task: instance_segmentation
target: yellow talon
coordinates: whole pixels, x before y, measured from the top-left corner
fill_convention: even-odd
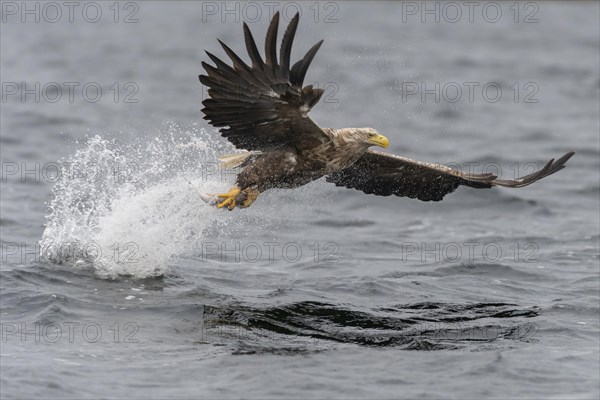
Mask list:
[[[246,208],[250,206],[257,198],[260,194],[260,190],[253,188],[247,188],[243,190],[236,186],[233,186],[228,193],[220,194],[216,195],[218,200],[216,204],[217,208],[222,208],[226,207],[230,210],[235,209],[237,205],[241,208]]]
[[[228,206],[229,209],[233,209],[234,206],[235,208],[235,199],[233,198],[228,198],[226,199],[220,203],[217,204],[217,208],[222,208],[226,206]]]
[[[220,199],[223,199],[223,201],[217,204],[217,208],[222,208],[226,206],[228,206],[228,210],[233,210],[235,208],[236,204],[236,198],[239,194],[241,190],[237,187],[232,187],[229,192],[225,194],[219,194],[216,196]]]

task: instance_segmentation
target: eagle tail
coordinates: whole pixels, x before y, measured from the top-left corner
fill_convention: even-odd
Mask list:
[[[224,154],[219,157],[219,159],[222,163],[222,166],[228,169],[233,169],[239,167],[251,156],[259,154],[261,152],[256,152],[252,152],[238,153],[228,154]]]

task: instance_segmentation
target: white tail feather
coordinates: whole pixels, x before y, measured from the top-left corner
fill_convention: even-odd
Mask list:
[[[222,163],[222,166],[227,167],[225,168],[231,169],[239,167],[247,158],[251,156],[260,153],[258,152],[247,152],[243,153],[224,154],[219,157],[219,159]]]

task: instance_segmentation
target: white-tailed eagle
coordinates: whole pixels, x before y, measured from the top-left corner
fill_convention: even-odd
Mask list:
[[[221,157],[227,167],[241,167],[235,186],[227,193],[212,197],[218,208],[249,207],[261,192],[273,188],[295,188],[322,177],[336,185],[382,196],[404,196],[425,201],[438,201],[461,185],[477,188],[490,188],[496,186],[515,188],[524,187],[562,169],[574,152],[569,152],[557,160],[552,159],[540,170],[516,180],[503,180],[492,174],[465,173],[443,165],[418,161],[368,149],[372,146],[388,147],[388,139],[371,128],[321,128],[307,115],[323,95],[323,90],[303,83],[309,66],[323,41],[316,43],[303,58],[290,66],[291,47],[299,21],[299,14],[292,19],[283,36],[278,58],[276,48],[279,13],[275,13],[266,35],[264,61],[247,25],[243,25],[246,47],[252,64],[247,64],[226,45],[219,41],[234,66],[229,65],[211,53],[206,52],[215,66],[202,62],[207,74],[199,76],[201,83],[207,86],[209,98],[203,101],[205,118],[239,149],[247,152]]]

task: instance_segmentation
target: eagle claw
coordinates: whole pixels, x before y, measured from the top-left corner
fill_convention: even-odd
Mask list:
[[[222,194],[217,195],[218,200],[217,205],[216,203],[217,208],[222,208],[227,206],[229,210],[233,210],[236,205],[237,196],[241,193],[241,189],[235,186],[230,189],[228,193]]]
[[[231,212],[237,205],[241,208],[247,208],[256,200],[260,193],[260,191],[256,189],[251,188],[247,188],[243,190],[235,186],[230,189],[228,193],[216,195],[216,201],[215,203],[217,208],[222,208],[227,207]]]

